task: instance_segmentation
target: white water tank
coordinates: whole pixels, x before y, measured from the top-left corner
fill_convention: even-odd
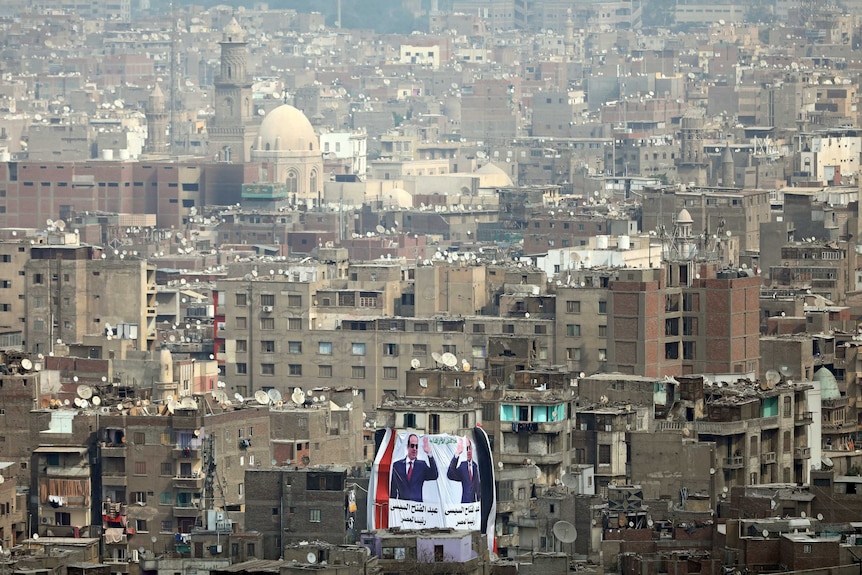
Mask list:
[[[618,250],[627,250],[631,249],[631,243],[630,236],[626,235],[621,235],[618,239]]]
[[[114,153],[112,149],[102,149],[101,152],[101,159],[104,160],[113,160],[114,158]]]
[[[596,249],[608,249],[609,243],[609,236],[605,235],[596,235]]]
[[[120,149],[118,152],[119,159],[122,160],[128,160],[130,156],[129,150],[127,149]]]

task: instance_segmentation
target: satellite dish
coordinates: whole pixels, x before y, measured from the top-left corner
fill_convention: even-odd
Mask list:
[[[769,389],[774,389],[775,385],[780,382],[781,376],[778,370],[771,369],[766,372],[765,377],[768,390]]]
[[[827,467],[832,468],[834,464],[830,457],[823,457],[821,461],[823,462],[821,463]]]
[[[412,358],[410,364],[412,369],[418,369],[420,366],[420,360],[416,358]]]
[[[91,400],[91,401],[94,406],[98,406],[101,405],[101,398],[98,396],[93,396]]]
[[[609,399],[606,395],[602,395],[601,397],[600,395],[599,402],[603,404],[604,404],[608,403]]]
[[[432,352],[432,358],[436,364],[441,364],[443,363],[442,356],[440,353],[436,352]]]
[[[317,560],[317,555],[313,552],[309,552],[306,558],[308,563],[314,564]]]
[[[169,399],[166,406],[168,411],[170,414],[174,414],[177,407],[177,402],[171,398],[172,399]]]
[[[769,531],[767,529],[763,529],[763,530],[761,533],[764,538],[768,538],[769,535]]]
[[[577,538],[577,532],[573,524],[567,521],[559,521],[554,524],[552,529],[555,537],[562,543],[573,543]]]
[[[93,393],[92,389],[86,384],[82,384],[77,387],[77,394],[79,398],[84,399],[88,399],[92,397]]]
[[[457,359],[455,355],[449,352],[445,352],[441,357],[442,363],[446,366],[451,368],[457,365]]]
[[[245,398],[238,392],[234,394],[234,398],[237,402],[242,403],[245,401]]]
[[[30,371],[33,367],[33,363],[30,359],[26,358],[24,358],[20,360],[20,367],[26,371]]]
[[[299,388],[295,388],[291,396],[291,401],[299,405],[303,404],[305,401],[305,394],[303,390]]]
[[[270,403],[270,399],[266,391],[261,390],[257,390],[254,395],[255,400],[262,405],[266,405]]]
[[[808,516],[807,515],[805,511],[803,511],[800,513],[800,517],[803,519],[804,519]]]
[[[89,403],[86,399],[81,399],[80,402],[80,406],[81,408],[85,408],[89,407],[90,404]]]
[[[377,225],[375,229],[376,229],[377,233],[382,234],[386,231],[384,227],[381,225]]]
[[[479,389],[485,389],[485,382],[480,379],[480,380],[475,384],[479,386]]]
[[[563,485],[569,488],[576,488],[578,484],[577,476],[572,474],[566,473],[561,476],[561,481]]]
[[[469,362],[465,361],[462,364],[462,370],[465,372],[469,372],[471,369],[471,365]]]
[[[267,391],[267,396],[268,394],[269,400],[273,403],[278,403],[282,401],[282,393],[278,390],[273,388]]]
[[[180,406],[185,409],[197,409],[197,404],[195,400],[191,397],[183,397],[180,403]]]
[[[81,407],[81,401],[83,401],[79,398],[78,397],[74,398],[73,402],[76,407]]]
[[[818,521],[822,521],[823,519],[823,517],[822,513],[818,513],[816,517]]]
[[[66,406],[70,405],[70,403],[71,403],[69,399],[65,399],[63,403]]]

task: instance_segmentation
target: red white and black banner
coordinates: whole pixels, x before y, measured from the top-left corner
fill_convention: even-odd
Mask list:
[[[417,529],[446,527],[461,530],[479,530],[487,534],[489,547],[493,549],[496,508],[494,474],[494,468],[488,436],[481,427],[475,427],[470,435],[460,436],[445,434],[427,434],[389,429],[377,431],[377,451],[372,469],[368,502],[369,529],[396,527],[404,529]]]

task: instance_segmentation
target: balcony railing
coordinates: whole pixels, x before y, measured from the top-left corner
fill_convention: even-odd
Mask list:
[[[810,459],[811,456],[810,451],[810,447],[795,447],[794,450],[794,459],[799,459],[801,460]]]
[[[777,459],[777,454],[773,450],[768,452],[762,452],[760,458],[762,464],[772,464],[776,463]]]
[[[724,468],[729,469],[738,469],[744,467],[744,458],[740,456],[734,456],[725,458],[724,463]]]
[[[795,419],[796,424],[800,425],[809,424],[813,423],[813,412],[809,411],[804,411],[806,412],[801,412],[796,414]]]

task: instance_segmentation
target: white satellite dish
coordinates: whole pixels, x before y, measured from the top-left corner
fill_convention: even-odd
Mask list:
[[[317,557],[315,553],[313,552],[309,552],[306,557],[308,563],[313,564],[317,562]]]
[[[432,352],[432,358],[436,364],[441,364],[443,363],[441,354],[437,352]]]
[[[376,229],[377,233],[382,234],[386,231],[384,227],[381,225],[377,225],[375,229]]]
[[[442,363],[447,367],[454,367],[457,363],[457,359],[455,355],[449,352],[445,352],[441,357]]]
[[[234,394],[234,398],[237,402],[242,403],[245,401],[245,398],[238,392]]]
[[[282,401],[282,393],[278,390],[273,388],[267,391],[267,396],[268,394],[269,400],[273,403],[277,403]]]
[[[20,367],[26,371],[30,371],[33,367],[33,363],[30,359],[26,358],[24,358],[20,360]]]
[[[554,535],[561,543],[573,543],[577,538],[577,531],[573,524],[567,521],[557,521],[552,528]]]
[[[270,401],[269,397],[266,391],[261,390],[257,390],[254,395],[255,400],[262,405],[267,405]]]
[[[478,380],[477,385],[480,390],[484,390],[486,386],[483,380]]]
[[[420,360],[416,358],[413,358],[410,363],[412,369],[417,369],[420,367]]]
[[[77,387],[77,395],[82,399],[88,399],[93,396],[93,392],[91,388],[86,384],[82,384]]]
[[[98,406],[101,405],[101,398],[98,396],[93,396],[91,400],[91,401],[94,406]]]
[[[184,409],[197,409],[197,404],[194,398],[186,396],[181,399],[180,406]]]
[[[299,388],[295,388],[291,396],[291,401],[299,405],[303,404],[305,401],[305,394],[303,390]]]
[[[576,488],[578,485],[578,480],[576,475],[566,473],[561,476],[561,481],[563,485],[569,488]]]

